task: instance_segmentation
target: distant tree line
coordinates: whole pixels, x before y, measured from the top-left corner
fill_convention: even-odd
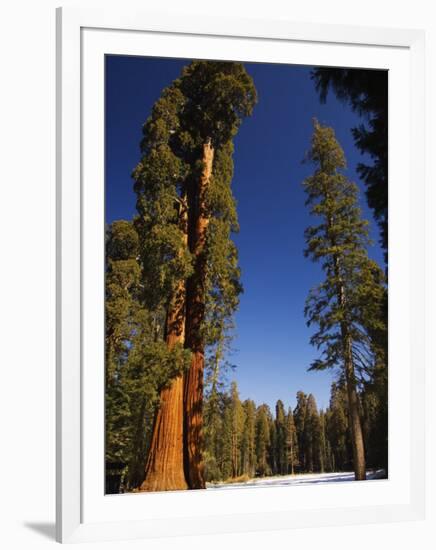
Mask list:
[[[284,402],[278,399],[273,412],[267,404],[258,405],[251,399],[241,401],[236,382],[232,382],[229,390],[215,394],[209,393],[205,404],[205,457],[207,481],[212,482],[249,479],[255,477],[310,473],[353,471],[353,451],[346,391],[343,381],[332,383],[330,403],[326,410],[319,410],[314,396],[301,391],[297,392],[295,409],[285,407]],[[360,397],[363,431],[367,449],[367,467],[371,469],[386,468],[385,442],[380,435],[379,425],[382,408],[377,404],[371,391],[366,390]]]

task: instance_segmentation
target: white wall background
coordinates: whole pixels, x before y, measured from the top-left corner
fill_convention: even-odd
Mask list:
[[[0,413],[0,545],[8,549],[46,549],[54,546],[55,438],[54,288],[55,276],[54,234],[55,84],[55,8],[60,2],[53,0],[9,0],[2,4],[0,42],[0,175],[0,340],[1,344]],[[435,2],[423,0],[306,0],[298,2],[276,0],[240,2],[229,0],[210,2],[191,0],[159,0],[152,7],[162,10],[260,17],[285,17],[304,22],[336,23],[419,28],[427,29],[427,164],[429,181],[435,181],[436,172],[432,162],[436,148],[434,99],[436,95],[436,16],[432,11]],[[428,518],[423,522],[238,535],[228,535],[86,545],[90,548],[143,548],[145,543],[149,549],[186,548],[273,548],[336,549],[393,548],[397,550],[412,548],[431,549],[436,541],[436,492],[435,475],[428,469]],[[435,462],[435,436],[434,377],[429,373],[427,380],[428,420],[428,465]],[[429,282],[435,278],[434,253],[428,272],[429,300],[435,310],[434,293]],[[432,190],[427,199],[429,217],[435,213],[435,195]],[[124,9],[134,9],[142,3],[123,0]],[[431,329],[428,325],[428,367],[435,355],[430,356]],[[88,0],[87,4],[104,6],[109,2]],[[65,5],[80,3],[69,0]],[[430,257],[431,248],[429,240],[427,246]]]

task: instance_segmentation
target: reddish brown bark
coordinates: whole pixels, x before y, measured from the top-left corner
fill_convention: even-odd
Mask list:
[[[160,394],[160,405],[155,416],[151,443],[145,469],[145,479],[140,487],[140,491],[153,491],[182,490],[188,488],[184,473],[183,432],[183,388],[184,384],[183,375],[181,374],[172,381],[170,385],[162,390]],[[186,289],[185,281],[181,281],[178,286],[173,300],[167,314],[166,329],[166,342],[169,349],[173,349],[176,344],[184,344],[185,338],[185,323]],[[181,206],[180,222],[184,234],[185,242],[187,245],[187,217],[185,207]]]
[[[189,245],[194,258],[194,273],[189,279],[187,285],[186,320],[186,333],[185,346],[192,351],[191,367],[185,376],[184,393],[184,428],[185,450],[185,467],[186,477],[190,489],[200,489],[205,488],[204,467],[202,454],[203,448],[203,384],[204,362],[204,344],[201,331],[205,310],[205,293],[206,267],[205,248],[207,228],[209,223],[209,218],[206,207],[206,194],[212,173],[214,154],[214,149],[209,140],[203,145],[202,158],[203,164],[200,176],[190,191],[189,200],[190,209],[189,234]]]
[[[170,386],[162,391],[160,397],[160,407],[156,415],[151,445],[146,466],[146,478],[140,487],[140,491],[155,491],[182,490],[188,488],[185,478],[183,464],[183,376],[179,375]]]

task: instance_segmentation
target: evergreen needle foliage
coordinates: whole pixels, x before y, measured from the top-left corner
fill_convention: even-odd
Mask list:
[[[377,264],[368,257],[367,248],[370,243],[368,237],[368,224],[362,217],[358,202],[358,187],[341,172],[346,166],[344,153],[336,139],[332,128],[322,126],[315,120],[311,148],[306,159],[315,165],[315,172],[303,182],[311,214],[320,220],[320,224],[307,228],[305,234],[307,247],[304,254],[313,260],[321,263],[325,276],[324,281],[310,291],[306,304],[305,312],[308,326],[314,325],[318,328],[311,338],[311,343],[319,349],[321,354],[311,365],[310,370],[322,370],[328,368],[339,368],[346,381],[352,438],[356,479],[365,479],[365,466],[364,445],[359,400],[357,392],[359,385],[370,379],[380,358],[381,349],[374,334],[383,334],[386,330],[382,313],[385,297],[384,276]]]
[[[305,311],[308,325],[316,325],[318,329],[310,340],[321,352],[321,357],[313,362],[311,369],[322,369],[334,367],[344,368],[345,354],[342,329],[345,328],[351,342],[353,364],[363,381],[375,362],[375,352],[371,336],[372,332],[386,330],[380,314],[384,298],[384,276],[377,264],[368,257],[367,248],[370,243],[368,236],[368,222],[362,218],[358,202],[358,187],[341,172],[346,166],[344,154],[331,128],[323,127],[315,120],[312,144],[307,159],[316,165],[315,173],[303,182],[311,214],[320,220],[319,224],[305,229],[306,245],[305,256],[321,263],[325,276],[325,280],[311,291],[307,300]]]
[[[385,250],[385,258],[387,262],[388,234],[388,84],[388,71],[376,70],[361,70],[337,68],[317,68],[311,73],[322,102],[326,101],[329,89],[333,90],[339,100],[350,105],[353,110],[363,117],[364,122],[352,129],[355,144],[362,153],[368,153],[373,164],[359,163],[357,167],[357,171],[367,186],[366,193],[368,204],[373,211],[380,228],[382,245]]]

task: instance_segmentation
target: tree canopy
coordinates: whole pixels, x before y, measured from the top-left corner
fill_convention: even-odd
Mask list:
[[[349,103],[352,109],[363,118],[363,122],[351,130],[356,144],[360,151],[369,155],[374,164],[358,163],[357,170],[367,187],[366,194],[368,205],[373,209],[374,215],[379,224],[381,235],[381,243],[385,251],[385,258],[387,262],[388,234],[388,84],[388,71],[380,70],[360,70],[340,68],[317,68],[311,73],[322,102],[326,101],[329,89],[332,89],[338,98],[345,103]]]

